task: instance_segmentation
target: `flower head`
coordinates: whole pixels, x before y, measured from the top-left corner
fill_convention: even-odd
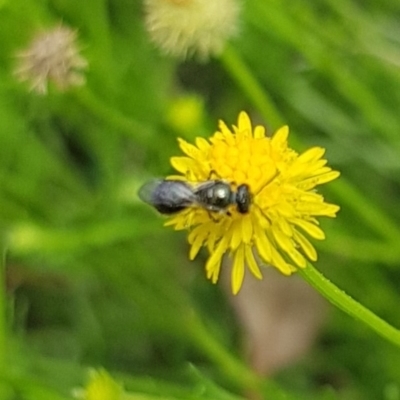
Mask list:
[[[338,178],[339,173],[326,166],[327,161],[322,158],[326,150],[320,147],[314,147],[300,154],[288,147],[288,127],[284,126],[274,133],[273,137],[267,137],[263,126],[252,127],[249,117],[245,112],[241,112],[237,124],[232,131],[220,120],[219,129],[209,140],[197,137],[195,146],[179,139],[180,147],[186,156],[171,158],[171,164],[181,175],[172,178],[188,180],[194,186],[210,179],[222,180],[230,184],[232,190],[236,191],[240,185],[247,185],[251,194],[251,200],[247,212],[240,212],[236,204],[231,204],[225,212],[214,212],[200,206],[189,207],[174,215],[165,225],[173,225],[176,230],[189,229],[190,258],[194,259],[202,246],[206,246],[210,254],[206,264],[207,277],[214,283],[218,280],[222,259],[225,253],[229,253],[233,259],[232,280],[232,289],[235,294],[239,291],[243,281],[246,265],[257,279],[262,276],[255,254],[264,262],[273,266],[286,275],[306,266],[306,258],[313,261],[317,260],[317,253],[305,234],[320,241],[326,237],[319,226],[317,216],[335,217],[340,207],[325,202],[323,197],[315,191],[315,187]]]
[[[47,94],[48,84],[51,80],[60,90],[64,90],[70,86],[79,86],[85,83],[85,78],[82,71],[87,68],[87,61],[79,54],[79,50],[76,43],[77,32],[65,26],[59,26],[51,30],[43,32],[37,35],[26,49],[17,54],[19,61],[15,74],[20,81],[26,81],[30,82],[30,89],[40,94]]]
[[[238,0],[215,0],[211,1],[199,0],[145,0],[146,22],[147,29],[153,42],[167,53],[175,56],[182,57],[196,53],[203,59],[207,59],[211,55],[219,54],[222,50],[225,42],[237,32],[238,24],[237,22],[240,10]]]

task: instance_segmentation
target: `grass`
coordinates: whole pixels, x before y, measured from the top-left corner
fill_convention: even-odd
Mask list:
[[[371,399],[400,400],[400,348],[333,306],[329,318],[308,356],[271,377],[259,378],[246,363],[240,337],[242,331],[220,287],[205,280],[204,261],[188,262],[186,236],[162,227],[163,220],[137,199],[136,190],[149,177],[170,175],[169,157],[179,154],[176,139],[179,135],[190,141],[215,132],[219,118],[234,124],[239,110],[247,110],[271,130],[288,123],[291,130],[291,145],[299,151],[311,146],[325,146],[330,165],[341,171],[342,177],[322,191],[329,202],[342,205],[337,219],[322,222],[328,239],[318,245],[319,259],[315,266],[360,303],[396,327],[400,327],[399,313],[400,255],[400,174],[400,79],[399,9],[397,1],[320,0],[316,2],[249,0],[243,4],[241,30],[220,56],[203,63],[164,56],[150,41],[144,25],[142,2],[92,0],[0,1],[0,208],[0,224],[5,255],[1,274],[6,284],[0,292],[0,399],[71,399],[73,389],[85,385],[88,368],[103,368],[135,399],[184,399],[237,400],[254,391],[267,399]],[[85,85],[64,92],[51,85],[45,97],[29,91],[27,84],[18,82],[13,72],[17,61],[15,56],[37,32],[57,26],[60,22],[77,30],[81,53],[89,62]],[[179,112],[187,103],[194,107],[183,125]],[[351,304],[346,312],[363,319]],[[379,322],[369,321],[373,329],[379,330]]]

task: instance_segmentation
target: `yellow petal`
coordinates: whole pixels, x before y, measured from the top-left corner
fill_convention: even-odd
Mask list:
[[[336,217],[336,213],[340,210],[340,207],[337,205],[326,203],[325,204],[325,214],[323,215],[330,217]]]
[[[190,157],[196,159],[202,159],[204,153],[201,151],[195,146],[191,144],[180,138],[178,139],[179,145],[180,147],[183,152]]]
[[[277,243],[281,249],[288,253],[293,246],[291,239],[288,237],[281,231],[276,227],[274,227],[272,231],[274,237]]]
[[[325,239],[325,235],[323,231],[317,226],[316,225],[302,219],[295,219],[291,222],[299,227],[308,234],[315,239],[320,240],[321,240]]]
[[[164,223],[164,226],[174,226],[175,231],[176,230],[180,230],[187,229],[188,225],[188,218],[190,221],[191,217],[191,209],[187,209],[180,212],[172,217]]]
[[[287,236],[290,237],[293,235],[293,231],[291,226],[286,218],[281,218],[277,219],[277,225],[282,232]]]
[[[272,252],[272,260],[271,264],[278,269],[285,275],[290,275],[293,271],[290,265],[286,262],[278,251],[273,247],[271,248]]]
[[[244,249],[245,251],[245,257],[247,265],[252,273],[256,278],[261,280],[262,279],[262,275],[259,267],[254,257],[254,255],[251,246],[246,245]]]
[[[193,160],[187,157],[171,157],[170,162],[173,168],[179,172],[183,174],[186,174],[188,170],[189,170],[195,165]]]
[[[208,232],[204,227],[203,225],[200,225],[194,229],[190,234],[188,238],[188,240],[191,245],[190,251],[189,254],[189,259],[192,260],[196,257],[203,244],[207,238],[208,234]],[[195,232],[195,234],[192,233]]]
[[[289,133],[289,127],[285,125],[277,130],[274,134],[271,140],[271,143],[274,147],[279,148],[285,148],[287,145],[287,141]]]
[[[315,216],[330,216],[328,217],[334,216],[339,211],[339,207],[335,205],[329,204],[322,202],[299,202],[297,206],[297,211],[303,214]]]
[[[217,240],[219,239],[221,234],[220,234],[219,230],[214,227],[214,229],[209,229],[209,234],[207,242],[207,247],[210,253],[212,253],[214,250],[215,249]]]
[[[251,217],[250,215],[247,215],[242,218],[241,224],[242,232],[241,231],[242,237],[242,241],[247,244],[251,242],[253,235],[253,226],[252,222]]]
[[[340,176],[340,172],[336,171],[332,171],[330,168],[326,167],[326,169],[322,169],[322,171],[327,171],[322,173],[320,169],[318,173],[319,174],[313,174],[310,178],[302,180],[298,187],[302,189],[303,190],[309,190],[315,187],[315,186],[323,184],[331,181],[338,178]]]
[[[320,175],[317,176],[317,183],[315,184],[320,185],[326,183],[338,178],[340,176],[340,172],[336,171],[333,171]]]
[[[259,139],[261,139],[265,137],[265,129],[264,127],[259,125],[260,126],[256,126],[254,130],[254,138]]]
[[[189,244],[192,244],[196,239],[196,238],[200,233],[202,229],[202,226],[200,225],[198,226],[197,226],[190,232],[188,236],[188,240]]]
[[[267,237],[264,232],[263,233],[260,228],[260,230],[255,233],[255,243],[257,251],[262,260],[267,263],[271,263],[272,257],[271,258],[272,250],[272,245],[268,238]]]
[[[294,239],[298,244],[306,255],[311,261],[316,261],[317,259],[317,253],[315,249],[305,236],[301,233],[299,231],[295,230],[294,235]]]
[[[204,138],[200,137],[198,137],[195,139],[196,145],[201,151],[206,152],[211,148],[211,146],[209,142]]]
[[[301,268],[305,268],[307,263],[306,260],[303,255],[299,252],[293,247],[287,252],[287,253],[297,266]]]
[[[207,274],[208,279],[211,279],[213,283],[216,283],[218,279],[222,258],[225,253],[227,249],[227,243],[226,238],[222,238],[222,239],[212,253],[208,259],[205,267]]]
[[[243,132],[247,132],[247,137],[250,137],[252,132],[252,127],[250,119],[247,113],[243,111],[241,111],[238,118],[238,131]]]
[[[325,149],[320,147],[314,147],[312,148],[311,148],[299,155],[296,162],[307,163],[315,161],[319,159],[324,155],[325,151]]]
[[[304,257],[295,249],[293,241],[285,235],[278,229],[274,229],[273,233],[277,243],[284,252],[289,255],[289,256],[294,262],[297,266],[301,267],[305,267],[306,265],[306,261]]]
[[[230,248],[234,250],[238,248],[238,247],[242,242],[242,219],[237,219],[231,223],[231,228],[229,232],[230,234],[231,232]]]
[[[232,270],[232,290],[233,294],[237,294],[239,291],[242,285],[244,277],[244,246],[242,245],[237,249],[234,255],[234,260]]]
[[[220,136],[218,133],[214,135],[215,136],[209,140],[215,145],[219,142],[224,141],[222,142],[226,142],[229,146],[234,146],[235,144],[235,140],[234,136],[230,130],[223,121],[219,121]]]

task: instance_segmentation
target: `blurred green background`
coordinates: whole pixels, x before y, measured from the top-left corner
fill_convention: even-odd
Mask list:
[[[399,0],[309,0],[244,0],[239,35],[230,42],[231,52],[206,62],[176,60],[161,53],[150,41],[145,29],[143,3],[137,0],[4,0],[0,2],[0,222],[5,255],[4,278],[6,286],[1,296],[0,331],[0,399],[70,399],[74,388],[85,385],[88,367],[103,367],[137,399],[236,399],[245,397],[249,390],[242,339],[242,329],[220,285],[208,283],[203,272],[205,253],[194,262],[188,262],[186,235],[163,227],[164,219],[137,199],[136,189],[150,177],[170,175],[169,157],[179,154],[176,138],[209,137],[216,129],[219,118],[233,125],[240,110],[246,110],[272,131],[282,124],[290,125],[292,145],[299,151],[318,145],[326,148],[330,166],[342,172],[342,178],[321,191],[328,201],[342,206],[337,220],[321,221],[328,239],[316,244],[319,251],[318,269],[359,301],[396,326],[400,327],[400,6]],[[400,350],[342,312],[332,309],[319,337],[305,357],[268,378],[257,392],[262,399],[400,399]],[[77,30],[81,55],[87,59],[86,85],[61,92],[52,86],[44,97],[28,90],[30,85],[16,80],[17,55],[37,33],[62,24]],[[266,107],[234,62],[242,63],[271,101]]]

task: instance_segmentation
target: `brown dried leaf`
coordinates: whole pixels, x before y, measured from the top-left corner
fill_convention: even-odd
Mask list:
[[[254,371],[261,375],[270,375],[287,366],[291,365],[307,352],[313,344],[323,322],[326,311],[326,303],[315,291],[296,275],[290,277],[284,276],[273,268],[263,268],[263,280],[258,280],[248,273],[245,278],[243,285],[239,293],[234,296],[231,292],[231,274],[229,261],[225,258],[222,277],[223,285],[243,330],[249,363]]]

